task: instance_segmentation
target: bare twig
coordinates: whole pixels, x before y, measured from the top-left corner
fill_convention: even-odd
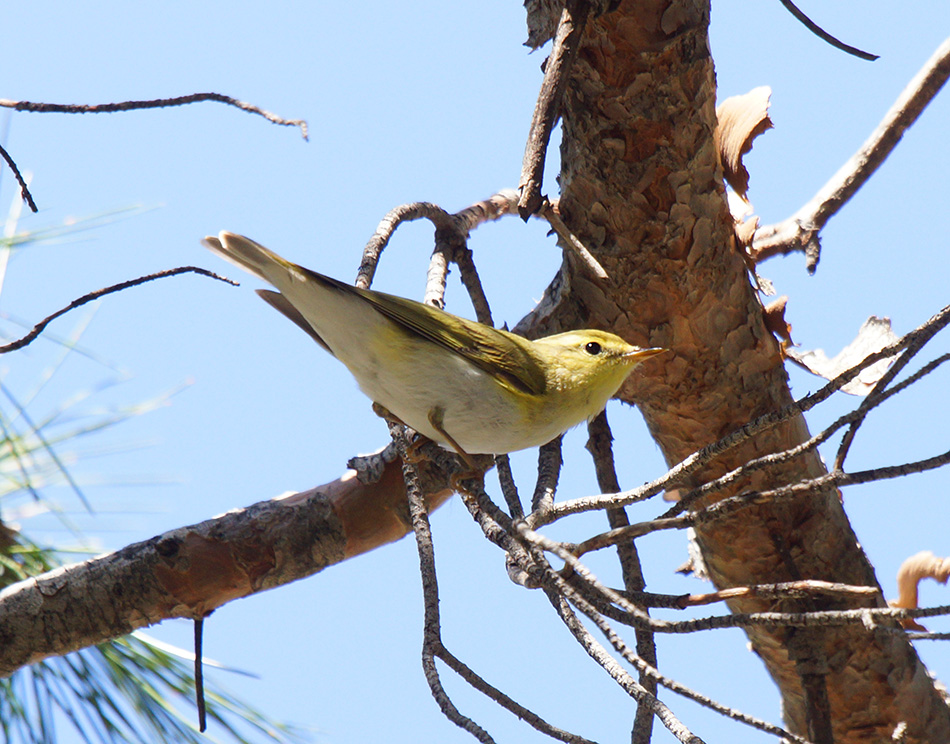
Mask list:
[[[840,471],[833,471],[824,475],[773,489],[761,491],[749,491],[720,501],[695,515],[703,520],[719,518],[732,511],[753,503],[763,503],[792,498],[811,493],[815,493],[832,486],[841,487],[891,479],[938,468],[950,463],[950,450],[940,454],[919,460],[897,465],[887,466],[849,473]]]
[[[833,467],[836,471],[842,469],[848,452],[859,427],[868,413],[889,397],[888,392],[888,387],[895,377],[900,373],[927,341],[927,339],[920,339],[909,345],[893,364],[881,377],[870,392],[861,402],[855,411],[857,418],[850,425],[844,435],[837,451]],[[944,355],[927,365],[903,385],[902,389],[939,366],[949,355]]]
[[[23,347],[35,340],[52,321],[68,312],[100,297],[157,279],[163,278],[189,272],[199,274],[237,286],[236,282],[205,269],[192,266],[170,269],[123,282],[89,293],[73,301],[67,306],[48,316],[34,326],[30,332],[21,338],[0,347],[0,354],[9,352]]]
[[[581,598],[567,590],[566,594],[572,603],[576,604],[581,611],[590,618],[621,656],[643,674],[647,675],[664,687],[703,706],[739,722],[798,744],[810,744],[808,741],[779,727],[720,703],[664,675],[635,654],[599,614]]]
[[[605,411],[603,411],[588,424],[589,438],[586,447],[593,457],[599,489],[603,492],[616,492],[620,490],[619,480],[616,473],[612,445],[613,439]],[[645,582],[635,541],[628,539],[616,544],[625,590],[628,595],[643,593]],[[645,706],[638,704],[631,735],[631,744],[648,744],[652,740],[653,720],[652,712]],[[637,654],[648,664],[657,667],[657,654],[654,634],[649,629],[636,628]],[[624,507],[607,510],[608,523],[612,529],[629,526],[629,520]],[[657,681],[641,672],[640,683],[652,696],[657,694]]]
[[[526,220],[540,210],[544,200],[541,194],[546,153],[554,127],[560,115],[561,101],[586,23],[589,8],[586,0],[567,0],[559,21],[550,55],[546,61],[543,79],[534,111],[525,151],[519,187],[521,192],[518,208],[522,218]]]
[[[479,322],[490,326],[494,325],[489,304],[475,266],[471,250],[466,245],[455,251],[454,260],[460,271],[461,280],[468,293]]]
[[[409,505],[410,516],[419,554],[424,600],[424,634],[422,654],[423,669],[432,694],[443,713],[447,718],[485,744],[494,744],[493,738],[481,727],[458,710],[442,686],[435,662],[435,650],[441,647],[438,586],[435,567],[434,550],[426,506],[415,465],[408,455],[408,444],[404,427],[394,422],[389,422],[390,431],[403,463],[403,473]]]
[[[784,7],[809,30],[820,38],[836,48],[859,58],[869,61],[874,61],[880,56],[860,50],[841,41],[820,27],[800,10],[791,0],[780,0]]]
[[[194,680],[199,726],[199,731],[203,733],[207,729],[206,714],[206,706],[203,676],[203,639],[204,617],[194,617],[194,647],[195,651],[194,668]]]
[[[950,633],[942,632],[908,632],[906,635],[909,640],[950,640]]]
[[[504,216],[515,213],[517,209],[518,197],[518,192],[512,189],[503,189],[487,199],[478,202],[456,213],[454,217],[458,224],[460,230],[467,235],[483,223],[497,220]]]
[[[530,710],[521,705],[487,682],[454,656],[442,646],[436,654],[441,660],[474,688],[481,692],[539,731],[555,739],[573,744],[595,744],[589,740],[551,725]]]
[[[532,497],[532,511],[549,508],[553,504],[562,465],[562,437],[559,436],[539,449],[538,464],[538,476],[534,493]]]
[[[803,579],[802,580],[772,584],[738,587],[733,587],[711,593],[686,595],[681,598],[680,606],[683,608],[704,605],[737,598],[752,598],[781,599],[810,597],[819,594],[838,594],[863,596],[880,594],[879,588],[872,586],[857,586],[819,580]]]
[[[670,709],[653,695],[647,692],[640,683],[633,679],[581,623],[571,608],[563,594],[552,587],[545,590],[550,601],[566,626],[589,656],[603,668],[626,693],[644,705],[659,718],[676,739],[684,744],[703,744],[703,740],[696,736],[677,719]],[[591,613],[592,620],[602,619],[596,613]],[[610,639],[620,641],[614,633]]]
[[[30,192],[27,185],[16,164],[4,147],[0,146],[0,154],[12,172],[20,188],[22,198],[30,208],[32,212],[36,213],[38,209]]]
[[[180,106],[198,102],[209,101],[223,103],[260,116],[277,125],[298,127],[304,139],[308,140],[308,130],[307,121],[300,119],[285,119],[249,103],[219,93],[207,92],[169,98],[99,104],[60,104],[0,99],[0,106],[26,112],[82,114],[89,113],[110,113],[123,111]]]
[[[561,218],[557,208],[557,204],[544,199],[540,211],[540,216],[548,221],[554,231],[579,260],[581,265],[593,278],[603,281],[608,279],[608,274],[597,260],[584,245],[569,229]]]
[[[822,431],[796,446],[783,451],[755,458],[707,483],[688,492],[672,507],[659,518],[658,522],[679,515],[706,496],[717,492],[752,472],[791,460],[829,440],[834,433],[844,426],[850,424],[855,428],[849,431],[856,431],[872,410],[890,398],[906,389],[950,359],[950,353],[931,361],[911,376],[890,388],[882,391],[875,397],[871,406],[861,406],[841,416]],[[915,345],[914,354],[920,349],[920,345]],[[841,469],[842,459],[840,464],[836,462],[836,469]]]
[[[442,686],[434,660],[438,657],[472,686],[539,731],[557,740],[575,744],[594,744],[583,737],[553,726],[529,709],[521,705],[487,682],[451,653],[445,646],[441,638],[439,597],[431,530],[424,499],[415,468],[406,452],[405,428],[391,422],[390,430],[402,458],[411,518],[419,552],[424,596],[424,616],[423,668],[433,695],[448,718],[483,742],[493,742],[491,735],[457,710]]]
[[[510,459],[507,454],[495,456],[495,463],[501,489],[509,509],[509,513],[512,519],[520,519],[524,517],[523,506],[511,470]]]
[[[565,606],[568,600],[589,617],[623,658],[644,674],[648,675],[661,685],[672,691],[731,718],[756,728],[801,744],[808,744],[807,741],[779,727],[728,707],[667,677],[630,650],[623,641],[597,611],[585,600],[581,597],[555,572],[548,570],[546,574],[548,579],[554,582],[553,586],[547,585],[546,590],[553,604],[552,594],[560,599]],[[671,726],[680,723],[673,717],[671,721],[664,717],[663,712],[653,709],[653,713],[659,717],[675,736],[679,736]],[[651,709],[656,698],[646,694],[643,699]],[[575,633],[577,638],[589,653],[591,653],[584,644],[584,640]],[[567,620],[559,607],[559,614],[566,623]],[[609,661],[614,660],[601,648]]]
[[[426,281],[426,288],[423,300],[424,303],[443,309],[444,305],[444,297],[448,272],[449,257],[441,245],[437,245],[431,256]]]
[[[620,608],[621,612],[600,610],[611,617],[635,628],[646,628],[655,632],[681,634],[703,630],[760,625],[786,625],[794,627],[818,627],[861,623],[871,629],[880,621],[950,614],[950,606],[922,609],[884,608],[793,613],[772,612],[744,613],[678,621],[669,621],[650,617],[643,608],[633,604],[622,594],[600,583],[588,568],[580,562],[572,552],[563,545],[531,530],[523,521],[514,524],[520,538],[528,544],[557,555],[588,586],[609,603]],[[550,581],[547,563],[542,569],[542,583]],[[710,512],[729,501],[740,501],[744,497],[740,496],[718,503]],[[558,585],[565,581],[560,574],[552,569]],[[853,591],[859,597],[861,592]]]
[[[426,202],[418,202],[402,205],[391,210],[381,221],[365,247],[355,284],[362,289],[371,285],[380,256],[400,223],[425,218],[432,223],[436,231],[436,244],[429,272],[425,301],[441,307],[448,262],[454,262],[459,267],[462,281],[469,293],[479,321],[488,325],[493,325],[489,306],[466,242],[470,231],[487,221],[496,220],[512,212],[516,203],[516,193],[511,190],[502,190],[491,197],[476,203],[454,214],[450,214],[437,205]]]
[[[808,273],[813,273],[820,257],[819,233],[828,221],[856,192],[885,160],[907,130],[941,89],[950,75],[950,39],[947,39],[906,87],[876,129],[861,147],[815,195],[811,200],[785,221],[757,229],[750,253],[752,260],[757,262],[773,256],[802,250],[806,255]]]
[[[555,607],[566,608],[566,613],[561,614],[581,644],[630,695],[644,701],[651,713],[660,717],[676,736],[692,737],[665,706],[617,666],[617,662],[589,634],[573,617],[575,625],[571,627],[569,617],[573,615],[565,602],[565,598],[578,605],[601,629],[626,660],[670,689],[741,722],[797,742],[806,741],[771,724],[741,713],[708,698],[666,677],[627,647],[598,614],[550,565],[542,556],[530,556],[531,566]],[[633,626],[674,633],[694,632],[698,621],[671,622],[653,619],[618,593],[603,586],[562,546],[527,528],[523,521],[511,523],[490,501],[476,483],[467,483],[460,490],[463,500],[490,540],[514,555],[510,542],[513,534],[526,541],[533,551],[536,547],[554,552],[567,562],[589,584],[626,611],[618,616]],[[858,613],[812,613],[797,614],[775,613],[711,618],[699,622],[709,628],[778,623],[778,619],[795,621],[803,627],[860,622],[866,625],[875,621],[864,609]],[[886,611],[882,619],[892,617],[898,611]],[[520,561],[529,555],[522,549]],[[694,738],[681,738],[680,741],[699,741]]]
[[[381,220],[374,234],[368,242],[364,250],[355,285],[363,289],[370,288],[380,256],[395,231],[402,222],[411,221],[423,218],[429,219],[437,228],[450,223],[450,216],[447,212],[437,205],[425,202],[416,202],[402,205],[391,210]]]

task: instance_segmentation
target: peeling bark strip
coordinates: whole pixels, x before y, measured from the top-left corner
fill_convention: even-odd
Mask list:
[[[408,515],[400,459],[387,462],[377,482],[363,485],[352,472],[322,487],[258,503],[188,527],[179,528],[137,544],[15,584],[0,592],[0,676],[8,676],[22,666],[102,642],[165,619],[202,617],[229,601],[307,577],[349,557],[403,537],[408,531]],[[443,472],[423,464],[423,486],[430,510],[451,496]]]
[[[630,380],[622,397],[638,405],[670,465],[761,415],[792,402],[778,345],[765,326],[762,309],[736,246],[714,142],[716,85],[707,37],[710,3],[697,0],[641,0],[621,3],[615,11],[590,20],[564,96],[560,211],[566,224],[613,277],[615,286],[597,286],[564,267],[538,310],[517,327],[531,337],[573,327],[605,327],[634,343],[672,349],[656,364],[663,372]],[[787,630],[758,627],[747,630],[754,649],[781,690],[785,717],[791,731],[804,735],[821,722],[826,704],[830,709],[835,743],[888,741],[899,722],[907,721],[907,742],[950,741],[950,714],[908,641],[898,634],[852,627],[795,633],[794,654]],[[834,488],[777,505],[760,505],[698,529],[698,540],[711,577],[719,589],[809,579],[877,587],[872,567],[860,549]],[[808,438],[806,422],[799,418],[761,434],[712,463],[694,482],[705,482],[754,457],[792,447]],[[825,468],[813,452],[789,464],[757,473],[714,498],[721,499],[743,490],[769,488],[822,474]],[[880,601],[828,597],[812,601],[742,597],[729,601],[733,612],[802,611],[880,605]],[[553,28],[552,19],[529,18],[530,28]],[[547,3],[538,3],[528,11],[539,14]]]

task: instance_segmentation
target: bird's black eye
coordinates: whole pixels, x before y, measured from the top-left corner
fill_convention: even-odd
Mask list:
[[[584,348],[586,352],[593,356],[595,356],[601,353],[602,349],[600,344],[592,341],[587,343]]]

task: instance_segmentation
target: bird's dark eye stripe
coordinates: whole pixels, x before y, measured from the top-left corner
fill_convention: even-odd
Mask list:
[[[592,355],[597,355],[601,353],[602,349],[601,344],[591,341],[593,342],[588,342],[585,346],[585,350]]]

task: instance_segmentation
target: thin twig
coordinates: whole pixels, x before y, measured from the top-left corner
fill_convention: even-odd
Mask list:
[[[551,725],[532,711],[521,705],[487,682],[442,646],[436,654],[441,660],[474,688],[502,706],[540,732],[558,740],[567,742],[571,744],[593,744],[595,743],[583,737],[561,729]]]
[[[647,663],[630,649],[598,612],[568,586],[561,585],[561,589],[566,599],[573,603],[594,623],[615,649],[628,662],[641,672],[656,680],[662,686],[701,705],[732,719],[763,731],[800,744],[810,744],[807,740],[770,723],[749,715],[718,702],[664,675]],[[659,718],[664,719],[660,714],[656,713]]]
[[[755,613],[738,613],[730,615],[678,621],[669,621],[650,617],[643,608],[631,603],[626,597],[599,582],[592,572],[561,544],[531,530],[523,523],[514,523],[520,538],[531,545],[556,555],[566,563],[579,578],[611,604],[621,609],[621,613],[610,613],[611,617],[635,628],[647,628],[655,632],[680,634],[712,629],[758,625],[778,625],[785,624],[796,627],[815,627],[861,623],[870,628],[875,626],[875,621],[950,614],[950,606],[911,610],[886,608],[794,613],[769,612]],[[549,580],[547,572],[542,565],[542,585]],[[565,579],[556,572],[558,585]]]
[[[21,338],[0,347],[0,354],[16,350],[29,344],[39,336],[49,323],[68,312],[103,296],[154,280],[184,273],[197,273],[236,286],[238,283],[205,269],[192,266],[188,266],[167,270],[125,281],[87,294],[73,301],[67,306],[48,316],[34,326],[30,332]]]
[[[459,229],[467,235],[479,226],[487,222],[497,220],[507,215],[516,213],[518,201],[518,191],[511,189],[502,189],[487,199],[478,202],[452,215],[458,224]]]
[[[144,109],[171,107],[206,101],[223,103],[260,116],[277,125],[298,127],[304,139],[308,140],[308,130],[307,121],[300,119],[285,119],[254,105],[229,96],[212,92],[208,92],[161,99],[129,101],[101,104],[58,104],[0,99],[0,106],[19,111],[42,113],[66,113],[70,114],[105,113]]]
[[[204,733],[207,727],[206,716],[206,706],[203,676],[203,639],[204,617],[195,617],[194,621],[194,646],[195,650],[194,669],[194,678],[199,727],[199,732]]]
[[[509,513],[512,519],[520,519],[524,517],[523,506],[511,470],[510,459],[507,454],[495,455],[495,463],[501,489],[509,509]]]
[[[538,475],[534,492],[532,498],[532,511],[547,509],[553,504],[562,464],[562,437],[559,436],[553,440],[540,447],[538,457]]]
[[[550,565],[541,555],[532,559],[533,574],[537,576],[540,570],[540,583],[559,612],[585,650],[630,694],[644,703],[653,715],[657,715],[681,741],[699,741],[675,717],[670,710],[629,676],[600,644],[596,642],[577,620],[564,600],[568,595],[579,607],[585,602]],[[577,572],[593,584],[600,586],[585,567],[581,566],[571,555],[544,537],[527,529],[524,522],[509,523],[498,509],[491,504],[483,490],[467,487],[461,490],[465,502],[488,538],[514,555],[508,544],[513,530],[530,545],[551,549],[573,565]],[[801,742],[805,740],[768,723],[747,715],[716,702],[662,675],[657,669],[629,650],[591,607],[590,617],[605,633],[618,650],[641,672],[645,671],[665,687],[751,726]],[[644,620],[650,628],[678,632],[681,624],[654,620],[619,595],[601,587],[611,600],[638,616],[634,627],[641,627]],[[726,616],[723,620],[728,621],[734,616]],[[499,517],[500,522],[493,520],[493,516]]]
[[[444,299],[448,269],[449,258],[446,251],[438,244],[431,255],[426,281],[426,286],[423,303],[444,309]]]
[[[650,709],[652,714],[656,715],[677,740],[685,744],[703,744],[703,740],[694,734],[683,724],[679,721],[667,706],[645,690],[642,685],[632,678],[584,626],[570,607],[564,595],[552,587],[545,587],[547,596],[565,625],[588,655],[603,668],[626,693]],[[614,635],[611,640],[620,640]],[[599,616],[594,613],[592,619]]]
[[[36,213],[38,209],[25,181],[16,164],[5,148],[0,145],[0,154],[12,172],[20,188],[22,198],[30,208],[32,212]]]
[[[709,593],[683,595],[675,599],[677,608],[683,609],[739,598],[782,599],[799,599],[820,594],[863,596],[880,595],[880,589],[875,586],[861,586],[844,584],[813,579],[801,579],[803,580],[749,586],[733,587]]]
[[[874,61],[880,56],[860,50],[841,41],[820,27],[789,0],[780,0],[784,7],[810,31],[831,45],[849,54],[868,61]]]
[[[950,633],[944,632],[908,632],[906,635],[908,639],[912,641],[917,640],[950,640]],[[903,631],[895,631],[899,633]]]
[[[461,280],[467,291],[475,311],[477,320],[485,325],[494,326],[491,309],[475,266],[472,252],[466,245],[455,251],[453,259],[459,268]]]
[[[875,130],[862,146],[816,194],[812,199],[785,221],[757,229],[750,254],[753,261],[758,262],[770,257],[798,251],[805,252],[809,274],[814,272],[820,257],[819,233],[825,225],[870,177],[885,160],[906,132],[940,90],[950,76],[950,39],[947,39],[906,87]]]
[[[432,223],[436,231],[435,248],[427,282],[426,301],[435,305],[435,298],[444,292],[445,278],[443,271],[447,269],[447,262],[454,262],[459,267],[462,281],[470,296],[479,322],[493,326],[488,301],[480,282],[467,241],[469,232],[485,222],[499,219],[513,211],[517,194],[511,190],[503,190],[489,198],[478,202],[454,214],[450,214],[436,204],[421,202],[405,204],[393,209],[382,219],[365,247],[355,285],[365,289],[371,285],[381,255],[399,224],[424,218]],[[441,298],[437,304],[442,308]]]
[[[824,475],[772,489],[760,491],[748,491],[725,499],[695,514],[702,521],[720,518],[733,511],[754,503],[764,503],[793,498],[811,493],[816,493],[833,486],[841,487],[862,484],[901,477],[938,468],[950,463],[950,450],[938,455],[906,463],[853,472],[833,471]]]
[[[551,227],[567,247],[579,260],[581,265],[593,278],[603,281],[609,279],[606,271],[593,255],[584,245],[569,229],[560,216],[556,204],[544,199],[539,214],[543,219],[547,220]]]
[[[494,744],[493,738],[481,727],[458,710],[442,686],[435,662],[435,650],[441,648],[438,586],[431,532],[424,495],[420,486],[417,468],[408,455],[408,445],[404,426],[389,421],[391,435],[401,456],[411,521],[418,548],[424,600],[424,632],[422,658],[424,673],[432,694],[443,713],[447,718],[485,744]]]
[[[867,407],[861,406],[841,416],[820,432],[804,442],[778,453],[774,453],[749,460],[742,465],[684,494],[677,503],[661,516],[658,521],[674,517],[684,512],[706,496],[718,492],[752,472],[776,465],[794,459],[824,443],[838,430],[847,424],[860,425],[873,409],[910,386],[937,368],[944,362],[950,360],[950,354],[946,354],[930,362],[913,375],[877,395],[872,406]],[[919,344],[913,353],[920,350]]]
[[[835,456],[833,469],[838,470],[843,469],[844,462],[856,434],[866,415],[888,397],[888,387],[895,377],[900,373],[927,341],[927,339],[919,339],[908,345],[904,351],[884,373],[864,399],[860,403],[855,412],[860,417],[851,423],[843,437]],[[935,360],[931,369],[936,368],[943,360]]]
[[[412,522],[418,545],[425,600],[425,636],[423,652],[423,663],[430,688],[447,717],[482,741],[492,741],[491,737],[467,717],[461,715],[449,699],[442,686],[433,659],[440,658],[469,684],[541,732],[555,739],[573,744],[593,744],[589,740],[551,725],[532,711],[521,705],[487,682],[451,653],[442,643],[439,616],[439,599],[431,531],[424,500],[413,465],[405,455],[406,442],[403,428],[391,422],[390,427],[403,459]]]
[[[616,492],[620,490],[619,480],[616,471],[612,446],[613,438],[605,410],[588,423],[589,438],[586,447],[593,459],[599,488],[603,492]],[[616,545],[625,591],[630,595],[644,593],[645,581],[636,545],[633,540],[626,540]],[[653,716],[648,707],[638,704],[631,735],[631,744],[649,744],[652,738]],[[649,629],[637,628],[635,632],[638,656],[653,667],[657,667],[657,652],[654,634]],[[629,526],[629,520],[624,507],[607,509],[608,525],[613,529]],[[640,682],[650,694],[657,695],[657,681],[641,672]]]
[[[543,79],[534,111],[525,150],[519,186],[521,192],[518,208],[521,217],[526,220],[540,210],[544,201],[541,192],[546,154],[554,127],[560,115],[562,98],[570,73],[571,67],[578,51],[585,27],[589,8],[586,0],[567,0],[561,15],[555,35],[551,53],[546,61]]]
[[[355,285],[366,290],[372,283],[380,256],[395,231],[401,223],[424,218],[429,219],[437,228],[450,222],[450,215],[438,205],[425,202],[417,202],[398,206],[386,214],[379,223],[375,232],[365,246]]]

